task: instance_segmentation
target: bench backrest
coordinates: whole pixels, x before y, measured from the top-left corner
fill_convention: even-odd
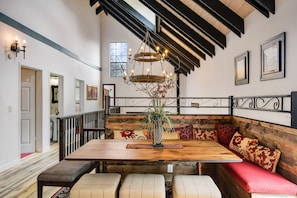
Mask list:
[[[248,137],[254,138],[258,139],[260,144],[270,148],[275,148],[279,149],[282,153],[281,154],[280,160],[277,167],[277,172],[293,182],[297,184],[297,130],[289,127],[282,126],[275,124],[250,119],[233,116],[233,125],[238,126],[241,133]]]
[[[229,124],[233,123],[232,122],[232,116],[220,115],[171,115],[167,116],[169,117],[172,123],[171,127],[178,128],[176,127],[181,127],[189,125],[193,125],[194,128],[207,129],[214,129],[216,123]],[[144,124],[143,120],[144,116],[142,115],[130,115],[121,114],[117,115],[107,115],[106,118],[106,133],[105,137],[108,139],[113,139],[114,134],[113,133],[114,130],[143,130]]]

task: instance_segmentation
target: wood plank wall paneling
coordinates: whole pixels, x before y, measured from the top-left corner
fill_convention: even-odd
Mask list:
[[[220,115],[169,115],[168,117],[170,118],[172,123],[172,127],[177,127],[186,126],[192,124],[194,128],[209,129],[214,129],[216,123],[231,123],[232,121],[232,116]],[[113,137],[113,130],[142,130],[144,127],[144,123],[143,121],[144,115],[107,115],[106,118],[106,138],[108,139],[112,139]]]
[[[232,123],[232,116],[210,115],[168,115],[172,122],[172,127],[177,127],[186,126],[192,124],[195,128],[208,129],[214,129],[216,123]],[[167,168],[168,162],[153,162],[149,163],[145,162],[119,162],[116,161],[112,162],[107,162],[105,169],[109,172],[120,172],[123,177],[129,173],[133,172],[142,173],[148,173],[146,172],[167,174]],[[113,139],[113,130],[143,130],[143,121],[144,115],[106,115],[106,139]],[[174,167],[174,174],[197,174],[198,172],[196,162],[170,162]],[[202,172],[206,174],[214,170],[210,164],[206,164],[202,166]]]
[[[233,116],[233,125],[238,126],[241,133],[249,137],[256,138],[259,140],[259,143],[270,148],[278,148],[281,152],[281,157],[277,167],[277,172],[284,176],[293,182],[297,184],[297,148],[296,150],[297,144],[297,129],[270,123],[244,118]]]

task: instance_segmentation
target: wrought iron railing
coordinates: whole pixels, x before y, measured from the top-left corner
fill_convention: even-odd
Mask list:
[[[256,110],[263,111],[280,112],[289,113],[291,112],[290,107],[291,109],[291,95],[279,95],[275,96],[256,96],[250,97],[252,96],[246,97],[234,97],[233,100],[233,108],[236,109],[241,109]]]
[[[59,117],[57,118],[58,122],[59,144],[59,159],[61,160],[91,139],[95,138],[99,138],[98,134],[94,134],[90,135],[89,132],[87,134],[84,130],[85,127],[89,128],[104,127],[105,115],[104,109],[100,111],[88,112],[88,113],[72,115],[71,116]]]
[[[274,96],[255,96],[235,97],[231,96],[227,97],[167,97],[165,104],[164,109],[168,111],[172,114],[215,114],[220,114],[233,115],[233,109],[243,109],[276,112],[291,113],[291,95],[276,95]],[[114,100],[116,105],[107,107],[105,107],[109,109],[108,113],[117,113],[121,114],[132,113],[141,113],[146,112],[148,108],[152,105],[150,97],[115,97]],[[214,113],[219,109],[224,109],[219,113]],[[204,108],[204,111],[200,110]],[[196,110],[201,109],[198,111]]]
[[[226,111],[222,114],[229,114],[230,104],[230,98],[228,97],[170,97],[166,97],[165,102],[164,109],[172,114],[191,114],[191,110],[190,112],[189,109],[223,109]],[[107,107],[105,107],[109,109],[109,113],[113,113],[113,112],[122,114],[131,113],[142,113],[147,111],[150,106],[152,106],[150,97],[115,97],[114,99],[116,105]]]

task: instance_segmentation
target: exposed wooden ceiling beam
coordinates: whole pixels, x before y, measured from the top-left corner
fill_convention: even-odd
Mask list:
[[[90,0],[90,6],[93,7],[98,1],[99,0]]]
[[[96,15],[100,14],[103,10],[104,10],[102,6],[98,6],[100,7],[96,8]]]
[[[121,8],[118,4],[112,1],[108,0],[102,0],[102,3],[104,3],[106,8],[107,12],[120,22],[120,23],[126,27],[133,33],[141,40],[142,40],[146,32],[147,28],[140,22],[127,13],[125,13],[126,11]],[[179,63],[176,59],[177,53],[172,50],[170,54],[169,55],[169,61],[178,71],[175,72],[181,73],[185,75],[186,75],[191,72],[190,71],[185,65],[183,62]],[[163,43],[158,43],[158,44],[161,48],[163,48],[165,44]],[[155,36],[152,31],[150,36],[155,37]],[[161,42],[155,39],[157,39],[158,38],[153,38],[156,42]],[[167,48],[170,50],[170,47]]]
[[[163,45],[166,50],[166,47],[169,51],[170,49],[170,54],[175,51],[173,60],[174,59],[175,61],[177,56],[178,57],[186,68],[192,70],[194,70],[194,66],[198,67],[200,66],[200,62],[198,58],[196,57],[191,53],[186,50],[177,43],[174,40],[167,36],[166,37],[159,34],[154,31],[151,34],[152,38],[157,41],[158,45]],[[154,25],[140,14],[133,8],[124,1],[122,0],[118,0],[117,3],[123,7],[126,12],[127,12],[131,15],[138,20],[139,25],[144,24],[149,27],[153,26]]]
[[[206,60],[206,55],[191,43],[175,31],[169,26],[161,20],[160,21],[160,27],[162,27],[167,30],[171,34],[179,40],[186,46],[190,48],[192,50],[200,57],[205,60]]]
[[[244,20],[234,12],[218,0],[192,0],[195,2],[204,9],[225,25],[232,31],[240,37],[241,37],[241,33],[244,33]]]
[[[213,45],[208,41],[188,26],[182,21],[161,5],[157,2],[154,0],[138,0],[150,9],[157,15],[160,17],[172,26],[181,33],[188,39],[196,45],[202,50],[210,56],[212,57],[215,53],[215,49]]]
[[[270,13],[275,14],[275,0],[246,0],[246,1],[260,12],[265,16],[268,18],[269,18],[269,12],[272,12]]]
[[[178,0],[162,0],[162,2],[163,2],[177,13],[180,15],[191,24],[198,29],[208,37],[211,39],[223,49],[226,47],[226,38],[224,34],[223,34],[205,20],[197,14],[187,6],[180,1]]]

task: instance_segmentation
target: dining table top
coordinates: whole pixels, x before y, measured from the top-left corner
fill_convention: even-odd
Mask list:
[[[104,139],[95,139],[88,142],[64,158],[68,160],[87,160],[110,161],[114,160],[129,161],[192,161],[208,163],[240,162],[242,161],[242,159],[225,147],[217,142],[213,141],[185,140],[163,140],[163,147],[153,147],[152,140],[126,140]]]

